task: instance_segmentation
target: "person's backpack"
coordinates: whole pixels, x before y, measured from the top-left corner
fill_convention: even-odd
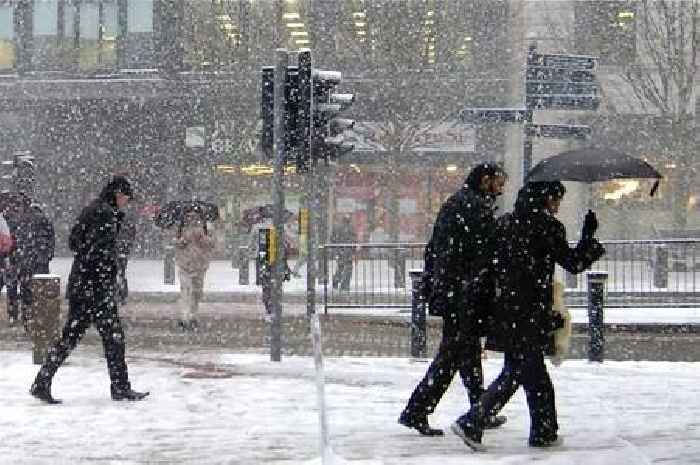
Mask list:
[[[430,305],[433,294],[433,280],[434,262],[435,256],[432,238],[426,245],[424,253],[424,267],[422,272],[420,285],[417,290],[418,292],[418,297],[427,304],[429,315],[436,316],[442,316],[442,311],[438,306]]]

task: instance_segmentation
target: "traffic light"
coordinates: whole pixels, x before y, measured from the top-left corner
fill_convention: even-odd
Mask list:
[[[354,100],[354,94],[333,92],[340,83],[342,78],[341,72],[319,70],[312,68],[311,51],[300,51],[299,56],[299,123],[303,129],[299,132],[301,139],[299,146],[300,154],[297,167],[299,171],[307,171],[312,160],[334,160],[353,150],[353,146],[344,142],[343,132],[350,129],[355,125],[353,120],[339,117],[339,114],[351,106]]]
[[[298,117],[299,110],[298,106],[299,98],[299,74],[298,67],[294,66],[288,66],[285,78],[285,100],[284,115],[285,165],[292,160],[296,160],[299,149],[298,147],[300,138],[299,132]]]
[[[299,109],[298,105],[299,97],[299,72],[297,66],[288,66],[285,75],[284,98],[284,113],[283,117],[284,123],[285,163],[296,158],[300,138],[299,133],[298,117]],[[261,146],[266,158],[273,158],[274,136],[274,67],[262,67],[261,107],[262,128],[261,137]]]
[[[314,70],[313,76],[314,92],[314,97],[317,104],[314,114],[313,123],[315,127],[314,133],[317,142],[314,146],[319,149],[318,158],[328,160],[334,160],[352,151],[355,147],[344,141],[344,131],[352,129],[354,125],[354,120],[339,117],[339,115],[350,107],[354,100],[354,95],[346,93],[334,93],[335,88],[339,85],[342,77],[340,72]]]
[[[266,157],[271,157],[273,148],[274,116],[274,67],[262,67],[261,108],[261,112],[262,126],[260,143],[262,150]]]

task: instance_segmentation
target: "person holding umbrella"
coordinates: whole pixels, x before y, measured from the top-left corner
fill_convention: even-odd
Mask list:
[[[181,291],[179,302],[180,315],[179,326],[184,330],[197,330],[196,316],[203,292],[203,284],[210,262],[211,256],[215,243],[208,231],[206,218],[198,209],[193,208],[184,213],[176,234],[175,243],[175,260],[178,267]]]
[[[544,354],[551,354],[553,341],[552,332],[564,324],[562,317],[552,309],[553,299],[552,285],[555,264],[572,273],[579,273],[588,268],[604,254],[603,246],[594,238],[598,225],[595,214],[589,210],[585,218],[580,241],[573,249],[567,244],[565,226],[555,217],[565,192],[563,184],[559,181],[529,182],[519,191],[513,212],[498,219],[491,274],[495,282],[496,293],[489,338],[496,347],[504,350],[504,365],[500,374],[467,413],[459,418],[452,426],[452,430],[473,450],[483,450],[481,439],[486,420],[486,413],[504,406],[520,385],[524,388],[530,413],[530,426],[529,445],[533,447],[550,447],[559,443],[554,389],[544,361]]]
[[[125,356],[125,336],[118,312],[118,301],[116,285],[118,269],[117,238],[122,225],[124,209],[133,195],[130,184],[124,176],[114,176],[102,190],[98,197],[83,209],[71,231],[69,239],[69,247],[75,254],[66,290],[69,301],[69,314],[63,329],[61,339],[51,346],[30,390],[31,395],[48,404],[61,403],[51,395],[52,378],[91,324],[95,324],[102,340],[111,383],[111,398],[116,401],[125,400],[137,401],[146,397],[150,393],[136,391],[131,388]]]

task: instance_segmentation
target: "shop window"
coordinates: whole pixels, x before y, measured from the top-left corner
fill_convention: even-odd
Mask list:
[[[127,0],[126,23],[126,34],[123,42],[124,52],[124,57],[121,67],[126,68],[156,68],[154,25],[154,4],[153,0]]]
[[[117,7],[116,0],[109,1],[96,1],[84,2],[80,4],[79,37],[79,65],[81,70],[103,69],[116,67],[117,61],[116,41],[118,33],[117,14]]]
[[[244,55],[243,49],[248,23],[249,9],[243,2],[228,0],[224,0],[210,4],[195,0],[186,3],[185,12],[185,18],[182,34],[184,46],[184,61],[190,69],[205,70],[216,68],[227,67]]]
[[[33,37],[33,48],[32,61],[33,69],[40,71],[51,71],[65,69],[71,61],[66,55],[72,47],[71,42],[66,40],[65,29],[67,19],[69,28],[73,23],[70,17],[66,18],[64,15],[70,16],[70,7],[66,12],[65,2],[57,0],[38,0],[34,2],[32,13]],[[59,13],[59,3],[62,8]]]
[[[0,72],[15,69],[16,57],[15,34],[13,21],[14,11],[14,4],[0,3]]]

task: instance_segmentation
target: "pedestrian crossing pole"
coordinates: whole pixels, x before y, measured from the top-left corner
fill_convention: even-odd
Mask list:
[[[271,241],[270,248],[271,256],[276,258],[272,263],[272,291],[271,300],[272,304],[271,341],[271,361],[281,361],[281,345],[282,285],[285,264],[284,255],[284,232],[283,213],[285,206],[284,192],[282,187],[285,163],[285,123],[284,119],[285,109],[285,88],[287,67],[289,61],[287,49],[276,49],[276,63],[274,75],[274,118],[273,135],[274,145],[273,186],[273,220],[275,234],[270,236],[278,240]]]

